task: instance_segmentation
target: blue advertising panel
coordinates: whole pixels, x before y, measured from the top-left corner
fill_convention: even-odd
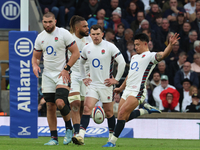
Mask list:
[[[10,31],[9,34],[9,70],[10,92],[10,137],[23,138],[38,138],[37,125],[37,121],[38,113],[37,108],[38,104],[37,79],[33,73],[31,61],[34,45],[35,40],[37,35],[37,31]]]
[[[19,29],[20,27],[20,0],[0,0],[1,13],[0,14],[0,28],[13,29]]]

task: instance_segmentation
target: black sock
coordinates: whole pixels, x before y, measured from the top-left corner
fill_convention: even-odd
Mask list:
[[[69,121],[65,121],[65,123],[66,131],[68,129],[72,130],[71,118]]]
[[[51,138],[53,138],[53,139],[58,141],[58,137],[57,130],[53,130],[52,132],[51,130]]]
[[[138,117],[139,115],[140,117],[140,111],[139,110],[135,110],[133,111],[132,111],[127,122],[133,119]]]
[[[113,135],[118,138],[120,134],[124,128],[125,124],[126,121],[124,120],[117,120],[117,123],[115,127],[114,134]]]
[[[80,125],[81,124],[75,124],[73,125],[74,129],[74,133],[77,134],[79,133]]]
[[[108,123],[109,133],[110,133],[114,132],[115,125],[116,123],[114,114],[111,118],[107,118]]]
[[[88,126],[90,118],[90,115],[82,115],[81,120],[80,128],[84,129],[85,131]]]

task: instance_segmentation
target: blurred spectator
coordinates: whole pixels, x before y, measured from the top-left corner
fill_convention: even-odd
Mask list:
[[[135,2],[131,1],[129,4],[129,5],[126,10],[125,14],[125,18],[128,23],[131,24],[131,22],[135,21],[137,17],[137,14],[138,10],[137,6]]]
[[[162,104],[162,100],[160,98],[160,93],[165,89],[170,88],[168,87],[175,89],[175,87],[171,85],[169,85],[168,78],[168,76],[166,75],[162,75],[161,78],[161,85],[158,86],[154,88],[153,93],[153,97],[156,103],[156,107],[160,109],[160,110],[164,110],[164,108]]]
[[[183,29],[183,25],[186,20],[186,17],[185,17],[183,12],[179,12],[177,16],[177,20],[170,23],[170,27],[174,32],[181,33],[179,32]]]
[[[195,4],[196,0],[190,0],[190,2],[188,2],[188,3],[184,5],[184,8],[186,12],[187,18],[188,20],[190,17],[190,15],[194,13],[196,8],[196,2]]]
[[[189,51],[188,54],[188,59],[187,60],[191,63],[193,63],[193,57],[195,53],[200,53],[200,40],[196,40],[194,43],[194,49]]]
[[[136,30],[141,27],[141,23],[142,21],[145,17],[144,16],[144,12],[140,11],[137,13],[137,19],[131,23],[131,29],[133,30],[134,34]]]
[[[104,4],[105,5],[106,17],[111,20],[112,18],[112,13],[118,6],[119,8],[119,0],[110,0],[110,5],[108,5]],[[109,0],[106,0],[107,3]],[[103,3],[103,1],[101,2]]]
[[[178,60],[171,63],[170,62],[169,69],[170,67],[169,78],[169,83],[172,85],[174,85],[174,78],[177,71],[183,68],[183,66],[187,58],[187,54],[185,52],[181,52],[178,57]]]
[[[179,102],[180,106],[180,111],[182,112],[186,112],[186,106],[190,104],[192,101],[191,102],[191,97],[189,93],[190,92],[190,88],[192,84],[192,82],[187,78],[185,78],[182,82],[182,84],[183,88],[179,90],[180,96]]]
[[[196,8],[194,13],[192,14],[190,14],[190,16],[189,21],[192,22],[197,18],[197,13],[200,9],[200,0],[198,0],[196,3]],[[193,27],[192,28],[193,30]]]
[[[169,66],[170,64],[171,63],[175,61],[177,64],[177,60],[178,62],[180,52],[182,52],[181,48],[180,50],[179,42],[177,41],[178,42],[173,45],[172,46],[172,50],[168,57],[165,59],[167,65]]]
[[[154,44],[153,41],[149,41],[148,45],[149,51],[154,52],[158,52],[158,50],[154,48]]]
[[[181,48],[182,49],[184,49],[184,43],[188,38],[189,33],[191,29],[191,26],[189,22],[184,22],[183,27],[183,28],[180,32],[179,34],[180,40],[179,40]]]
[[[131,39],[131,41],[128,41],[127,44],[127,51],[128,61],[130,62],[132,55],[132,54],[134,51],[134,43]]]
[[[163,51],[165,48],[165,44],[164,44],[167,38],[168,33],[171,31],[169,27],[170,26],[169,23],[168,19],[164,18],[163,20],[162,18],[162,24],[160,28],[158,30],[157,28],[156,35],[157,43],[156,47],[159,51]]]
[[[191,63],[189,62],[185,62],[183,66],[183,69],[180,70],[176,72],[174,79],[174,83],[175,87],[179,90],[183,88],[182,84],[181,84],[184,79],[187,78],[192,82],[192,85],[194,85],[198,87],[199,87],[199,81],[197,73],[191,70]]]
[[[165,75],[169,76],[169,72],[168,67],[166,64],[165,60],[163,60],[158,63],[156,68],[154,69],[160,73],[160,75]]]
[[[179,11],[184,12],[184,16],[185,14],[186,16],[185,12],[186,13],[183,7],[178,7],[178,3],[177,0],[170,0],[169,2],[170,8],[165,11],[163,17],[166,18],[171,22],[172,21],[176,21],[177,20],[177,16]]]
[[[52,12],[55,16],[55,18],[57,18],[59,11],[58,7],[56,7],[58,2],[57,0],[39,0],[39,2],[41,9],[43,13],[44,14],[48,12]]]
[[[132,41],[133,35],[133,31],[129,28],[127,29],[126,29],[124,33],[124,37],[117,41],[116,45],[121,52],[127,64],[128,62],[129,64],[127,53],[127,43],[128,41]]]
[[[194,94],[198,94],[198,88],[196,86],[193,85],[190,87],[189,94],[191,96]]]
[[[168,88],[164,90],[160,93],[160,99],[162,100],[162,104],[164,108],[162,111],[163,112],[178,112],[179,110],[179,99],[180,95],[178,91],[175,89],[168,87],[170,88]]]
[[[121,23],[125,24],[124,25],[125,30],[126,29],[129,28],[129,25],[125,19],[121,18],[121,9],[122,8],[118,7],[112,12],[112,19],[109,23],[109,26],[111,29],[112,27],[116,34],[117,32],[117,25]]]
[[[117,32],[115,36],[116,38],[116,40],[118,40],[124,37],[124,29],[125,31],[124,25],[125,24],[121,23],[117,25]]]
[[[101,3],[97,1],[99,0],[89,0],[89,3],[84,1],[81,5],[81,7],[79,9],[78,15],[82,16],[83,17],[87,20],[94,15],[96,15],[98,10],[99,10],[103,7],[99,4]]]
[[[194,56],[194,61],[191,65],[191,70],[199,74],[198,75],[200,74],[200,53],[195,53]]]
[[[105,35],[104,40],[107,41],[114,43],[115,35],[115,31],[114,33],[113,29],[109,28],[105,31]]]
[[[199,94],[193,94],[192,97],[192,103],[186,107],[186,111],[189,112],[200,112],[200,106],[199,99],[200,99],[198,95]]]
[[[151,26],[151,29],[155,31],[156,33],[157,29],[159,29],[161,27],[163,18],[162,19],[162,14],[160,13],[155,14],[155,18],[154,16],[155,20],[154,22]]]
[[[197,39],[198,36],[196,31],[194,30],[193,30],[189,32],[188,37],[190,38],[187,38],[184,42],[183,50],[186,52],[190,52],[189,51],[194,49],[194,43]]]
[[[154,3],[152,5],[151,3],[151,8],[149,12],[147,14],[145,18],[149,21],[151,27],[154,23],[155,25],[155,22],[156,18],[155,20],[156,15],[161,13],[161,10],[160,12],[158,4]]]
[[[98,19],[97,22],[98,25],[100,25],[103,31],[105,37],[105,32],[104,23],[104,19]]]
[[[97,15],[93,15],[93,17],[92,17],[87,20],[89,29],[92,27],[90,26],[97,24],[98,20],[100,19],[104,20],[103,24],[105,25],[103,26],[105,30],[106,29],[108,28],[108,23],[109,25],[108,21],[107,21],[103,18],[105,18],[105,13],[106,13],[104,9],[100,9],[99,11],[98,9]]]
[[[69,23],[71,18],[75,13],[75,8],[76,0],[58,0],[59,14],[59,26],[62,27],[66,27],[66,29],[69,29]]]
[[[155,71],[154,73],[153,71],[153,79],[151,80],[149,85],[150,85],[152,91],[153,91],[155,87],[159,86],[161,84],[161,80],[160,73]]]
[[[137,6],[139,11],[143,11],[144,13],[144,5],[142,1],[140,0],[126,0],[125,4],[125,8],[128,7],[128,6],[131,1],[135,2]]]
[[[199,27],[200,21],[200,10],[198,10],[196,14],[196,19],[192,22],[191,23],[191,27],[192,29],[197,31],[198,35],[198,39],[200,39],[200,25]],[[200,4],[200,3],[199,2],[199,4]]]
[[[162,9],[163,14],[166,10],[171,8],[170,3],[170,1],[168,0],[164,0],[161,2],[164,2],[163,7],[161,7]],[[178,7],[184,8],[183,7],[184,3],[185,5],[185,0],[178,0]]]

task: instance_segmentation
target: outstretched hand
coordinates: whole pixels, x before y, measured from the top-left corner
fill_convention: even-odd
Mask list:
[[[174,45],[179,39],[180,39],[179,34],[176,33],[172,36],[171,36],[169,40],[170,44]]]

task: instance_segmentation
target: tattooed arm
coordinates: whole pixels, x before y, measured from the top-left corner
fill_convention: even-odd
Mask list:
[[[175,35],[170,37],[168,46],[167,46],[163,52],[158,52],[156,55],[157,61],[160,61],[164,59],[171,53],[172,49],[172,45],[173,45],[181,38],[177,36],[179,36],[179,34],[175,33]]]

